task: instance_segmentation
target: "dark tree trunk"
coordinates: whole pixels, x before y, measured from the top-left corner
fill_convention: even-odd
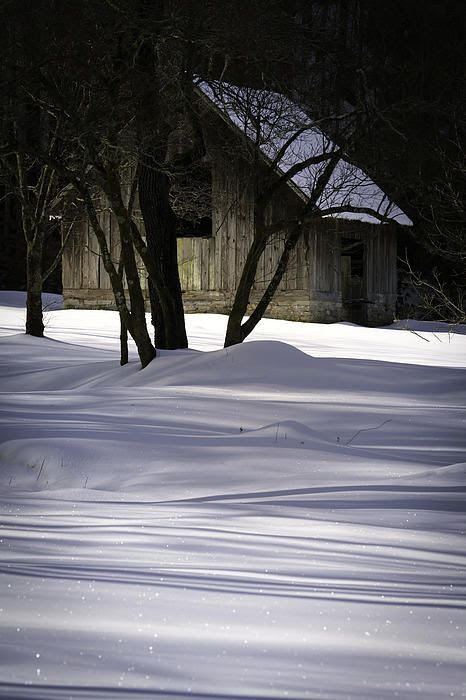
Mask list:
[[[121,253],[125,271],[130,302],[130,308],[132,323],[132,333],[136,341],[150,361],[154,356],[154,350],[148,333],[145,315],[145,304],[140,282],[133,246],[127,230],[126,221],[120,229],[122,248]],[[123,317],[122,322],[125,325],[121,327],[121,339],[126,335],[127,325]],[[121,340],[122,358],[125,351],[123,340]],[[126,363],[128,354],[127,341],[126,342]]]
[[[130,292],[133,296],[135,305],[136,315],[128,309],[120,266],[118,271],[111,258],[105,235],[98,218],[92,198],[86,188],[76,181],[77,188],[83,196],[91,224],[98,241],[105,271],[109,276],[118,312],[130,334],[136,344],[142,368],[146,367],[156,355],[155,349],[151,342],[145,321],[144,306],[143,298],[141,307],[142,293],[138,279],[137,284],[133,284]],[[122,208],[121,198],[113,181],[109,183],[106,179],[104,182],[108,185],[106,194],[117,218],[122,246],[121,262],[128,276],[135,281],[131,271],[134,262],[135,267],[134,253],[131,242],[128,238],[131,223],[128,219],[127,214]]]
[[[140,163],[138,175],[139,202],[145,226],[148,251],[160,275],[167,282],[165,291],[156,288],[155,281],[149,278],[149,294],[151,306],[152,322],[154,326],[156,347],[171,349],[187,347],[187,340],[177,258],[176,219],[169,202],[169,181],[167,175]],[[161,298],[165,294],[170,298]]]
[[[136,65],[138,72],[138,82],[134,89],[136,124],[141,147],[138,168],[138,183],[139,205],[145,226],[147,254],[142,257],[149,275],[148,289],[156,347],[171,349],[188,347],[177,259],[176,220],[169,201],[170,183],[166,168],[170,168],[168,156],[170,135],[178,123],[182,110],[180,99],[180,86],[185,78],[185,68],[182,57],[187,49],[177,41],[178,30],[174,26],[178,13],[177,4],[160,1],[156,3],[140,0],[139,7],[139,21],[143,31],[137,37],[152,37],[142,41],[136,56]],[[152,34],[146,30],[149,25],[152,30]]]
[[[247,311],[251,290],[253,286],[257,269],[258,263],[267,243],[267,238],[264,236],[256,236],[248,252],[239,283],[235,295],[234,301],[229,316],[224,346],[227,347],[242,342],[244,338],[242,326],[242,320]]]
[[[120,327],[120,365],[123,366],[129,363],[128,343],[128,330],[124,315],[121,311],[119,311]],[[121,281],[122,285],[124,280],[124,268],[123,257],[120,252],[120,259],[118,267],[118,275]]]
[[[148,333],[145,315],[145,304],[144,297],[141,287],[131,233],[131,219],[130,214],[124,204],[121,192],[121,184],[117,167],[113,172],[107,171],[107,177],[102,182],[108,201],[117,219],[121,244],[121,254],[119,267],[117,272],[109,254],[103,257],[104,264],[106,271],[111,270],[110,278],[115,297],[118,304],[117,288],[123,297],[120,314],[126,327],[136,343],[142,367],[146,367],[156,354]],[[122,270],[124,269],[127,283],[130,303],[130,309],[128,313],[124,291]],[[102,254],[104,242],[100,239],[106,236],[102,231],[97,235]]]
[[[155,351],[148,332],[145,315],[145,303],[140,281],[130,230],[130,224],[126,210],[122,207],[121,200],[116,191],[110,191],[111,202],[118,222],[121,244],[121,259],[125,272],[130,303],[130,313],[123,317],[124,324],[131,334],[137,346],[143,368],[155,357]],[[113,274],[123,289],[122,277],[115,269],[112,262]]]
[[[33,242],[27,242],[27,249],[26,270],[27,286],[26,319],[26,334],[38,337],[43,337],[44,331],[42,304],[41,294],[42,292],[42,243],[37,239]]]
[[[235,296],[235,300],[229,318],[224,346],[226,347],[243,341],[252,331],[262,318],[275,294],[286,270],[290,256],[296,245],[301,234],[301,230],[299,226],[286,237],[284,248],[274,274],[269,284],[253,312],[243,324],[242,319],[246,313],[250,294],[253,285],[258,262],[266,244],[252,246],[248,254],[245,266],[246,274],[242,276]]]
[[[120,312],[120,365],[123,366],[127,364],[129,360],[128,349],[128,333],[126,324],[122,314]]]
[[[155,346],[164,349],[167,347],[167,340],[165,328],[163,308],[160,303],[159,295],[153,282],[150,276],[148,279],[148,291],[151,317],[151,321],[153,328]],[[154,253],[152,248],[149,249],[149,254],[153,257]]]
[[[299,226],[286,237],[283,251],[274,274],[264,293],[253,312],[248,319],[242,326],[241,330],[243,339],[249,335],[263,316],[275,294],[278,287],[282,279],[287,267],[291,253],[295,248],[301,234],[301,228]]]

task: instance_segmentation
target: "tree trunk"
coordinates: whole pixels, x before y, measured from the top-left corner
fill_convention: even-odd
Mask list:
[[[26,274],[27,282],[26,321],[26,334],[38,337],[43,337],[44,331],[42,304],[41,294],[42,292],[42,240],[36,237],[35,240],[27,242]]]
[[[127,364],[129,359],[128,350],[128,333],[126,324],[124,318],[120,312],[120,365],[123,366]]]
[[[166,325],[164,322],[164,313],[163,308],[160,303],[160,299],[153,281],[150,276],[148,279],[148,291],[151,314],[151,320],[154,331],[154,343],[157,347],[166,349],[168,341],[166,330]],[[153,258],[154,256],[153,250],[150,250],[150,254]]]
[[[259,260],[266,246],[267,240],[266,236],[256,236],[248,252],[239,283],[235,295],[234,301],[229,316],[224,346],[227,347],[242,342],[244,338],[242,327],[242,320],[247,311],[251,290],[253,286]]]
[[[282,253],[275,272],[271,280],[264,293],[253,312],[245,323],[243,324],[241,329],[243,340],[249,335],[263,316],[267,309],[281,281],[286,270],[291,253],[295,248],[301,234],[301,228],[299,226],[286,237],[284,249]]]
[[[127,364],[129,360],[128,345],[128,330],[126,322],[123,314],[120,310],[119,314],[120,326],[120,365],[123,366]],[[120,251],[120,258],[118,266],[118,275],[124,287],[124,266],[123,257]]]
[[[145,314],[140,312],[135,319],[133,313],[129,311],[126,300],[122,274],[116,269],[111,257],[104,232],[100,224],[92,199],[86,187],[77,182],[79,192],[83,195],[91,224],[98,241],[105,271],[109,276],[117,309],[125,325],[136,344],[142,368],[146,367],[156,355],[155,349],[151,342],[145,321]],[[129,234],[130,222],[121,207],[121,196],[118,196],[113,182],[107,188],[106,194],[111,205],[115,203],[113,208],[118,222],[122,246],[122,263],[127,271],[126,265],[131,267],[132,263],[130,248],[134,260],[134,253],[131,242],[126,238]],[[141,308],[141,303],[138,299],[137,285],[133,285],[132,293],[135,299],[136,311]],[[109,184],[106,180],[102,184]]]
[[[270,191],[260,197],[256,203],[254,240],[248,253],[229,318],[224,346],[227,347],[233,344],[242,342],[258,322],[267,308],[284,274],[291,250],[295,247],[300,234],[301,226],[300,219],[304,219],[313,212],[317,203],[329,181],[340,159],[341,154],[340,150],[335,150],[329,158],[323,170],[317,179],[311,195],[293,229],[286,237],[285,247],[275,273],[257,308],[246,323],[242,326],[242,319],[246,312],[260,257],[266,246],[269,237],[264,222],[266,207],[269,201]]]
[[[187,348],[187,337],[185,328],[184,313],[178,267],[176,233],[176,219],[169,202],[169,181],[167,175],[140,163],[138,175],[139,202],[145,226],[148,252],[153,260],[161,278],[166,281],[166,291],[156,288],[155,280],[149,279],[149,293],[151,306],[152,322],[154,326],[156,346],[167,349]],[[165,293],[170,298],[162,298]]]
[[[123,303],[126,311],[123,315],[123,320],[137,346],[143,368],[154,358],[156,354],[148,333],[145,315],[145,303],[140,281],[131,234],[131,216],[123,202],[120,177],[117,169],[112,172],[109,168],[107,172],[107,178],[102,181],[103,188],[117,221],[120,236],[121,248],[119,271],[116,270],[109,253],[103,259],[106,272],[108,266],[112,272],[110,277],[116,301],[115,285],[122,289]],[[130,302],[130,312],[128,313],[124,292],[122,271],[120,265],[125,272]],[[103,252],[101,238],[106,236],[102,231],[98,237],[102,254]]]
[[[182,110],[180,99],[180,84],[186,79],[183,58],[186,54],[186,47],[179,45],[178,32],[173,25],[178,13],[177,4],[160,1],[155,3],[142,0],[139,4],[139,18],[143,31],[138,36],[138,44],[143,36],[135,59],[139,74],[138,83],[134,85],[135,121],[141,147],[138,169],[138,183],[139,205],[145,226],[147,251],[143,259],[149,274],[149,295],[156,347],[171,349],[188,347],[177,259],[176,218],[169,203],[170,183],[167,173],[169,142],[170,135],[178,123]],[[147,32],[147,26],[152,27],[152,32]]]
[[[132,334],[136,335],[135,340],[143,349],[144,354],[151,355],[151,360],[154,356],[154,351],[147,328],[145,313],[145,303],[136,262],[133,245],[129,237],[128,223],[127,219],[120,223],[121,252],[128,288],[128,293],[130,301],[131,322]]]

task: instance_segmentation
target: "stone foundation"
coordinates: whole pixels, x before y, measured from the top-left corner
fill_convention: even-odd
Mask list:
[[[88,290],[76,289],[63,289],[64,305],[64,309],[93,309],[116,310],[113,293],[111,290],[93,289]]]
[[[311,300],[309,305],[310,307],[309,312],[308,321],[318,323],[333,323],[345,320],[347,320],[346,312],[340,300]]]
[[[323,323],[331,323],[350,320],[350,313],[343,305],[339,297],[315,299],[310,300],[306,292],[293,291],[277,294],[270,304],[264,317],[296,321]],[[187,292],[183,294],[183,302],[186,313],[211,313],[228,314],[231,308],[232,298],[230,294],[221,292],[211,291],[209,292]],[[115,310],[114,296],[111,290],[84,290],[64,289],[64,309],[100,309]],[[395,314],[395,296],[389,299],[387,295],[377,295],[373,302],[366,305],[366,316],[365,325],[372,326],[385,325],[392,322]],[[248,314],[252,311],[260,296],[257,292],[252,294],[252,302],[248,308]]]
[[[373,297],[372,303],[367,305],[366,316],[366,322],[368,326],[372,326],[374,327],[391,324],[395,318],[396,312],[396,294],[388,295],[378,294]]]

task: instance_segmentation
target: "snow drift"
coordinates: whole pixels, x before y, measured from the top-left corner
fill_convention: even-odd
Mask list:
[[[118,317],[112,312],[63,311],[58,298],[49,299],[45,340],[22,335],[24,296],[0,292],[0,387],[2,402],[0,445],[2,599],[0,605],[0,698],[188,698],[207,699],[283,698],[328,700],[423,697],[428,700],[465,696],[465,607],[466,336],[442,326],[416,325],[415,334],[403,328],[365,329],[348,324],[322,325],[263,320],[248,343],[222,350],[225,318],[213,315],[187,316],[191,350],[163,353],[142,372],[135,359],[123,369],[118,366]]]

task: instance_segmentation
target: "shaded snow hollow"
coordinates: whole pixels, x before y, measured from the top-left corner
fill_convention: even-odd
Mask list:
[[[142,372],[132,346],[130,365],[119,368],[117,314],[101,311],[63,311],[58,297],[47,296],[46,339],[24,336],[24,294],[0,291],[0,459],[1,509],[0,698],[181,698],[214,699],[279,698],[336,700],[421,697],[430,700],[466,696],[465,647],[466,335],[440,324],[416,323],[411,333],[404,322],[384,329],[367,329],[348,324],[306,324],[264,319],[248,343],[222,350],[226,318],[214,315],[187,315],[191,351],[165,351]]]

